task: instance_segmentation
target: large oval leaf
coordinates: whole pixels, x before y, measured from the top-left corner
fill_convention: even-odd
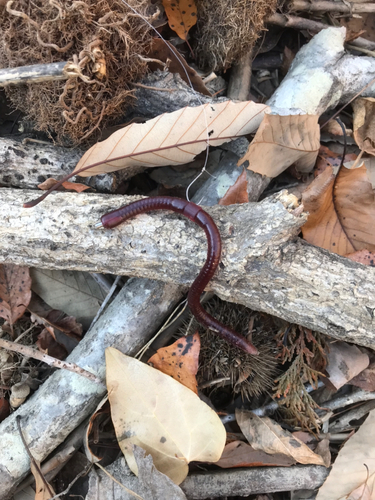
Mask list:
[[[140,166],[151,167],[185,164],[194,160],[195,156],[206,148],[208,137],[210,145],[216,146],[252,132],[258,128],[268,107],[263,104],[257,104],[251,101],[234,103],[230,101],[217,104],[207,104],[196,107],[186,107],[171,113],[163,114],[142,124],[134,123],[113,133],[109,138],[92,146],[84,155],[75,168],[75,172],[90,166],[86,171],[80,172],[80,176],[90,176],[114,171],[128,167]]]

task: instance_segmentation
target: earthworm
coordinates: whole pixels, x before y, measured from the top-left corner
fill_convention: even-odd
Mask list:
[[[206,286],[213,276],[219,264],[221,255],[221,238],[217,227],[211,216],[207,213],[199,206],[193,203],[178,198],[165,196],[157,196],[140,200],[121,207],[102,216],[101,221],[96,224],[96,227],[113,228],[136,215],[154,210],[170,210],[181,214],[194,222],[204,230],[206,235],[208,244],[207,259],[198,276],[193,283],[188,294],[188,304],[192,313],[200,324],[211,330],[231,344],[250,354],[258,354],[256,347],[242,336],[230,328],[222,324],[204,310],[200,302],[200,297]]]

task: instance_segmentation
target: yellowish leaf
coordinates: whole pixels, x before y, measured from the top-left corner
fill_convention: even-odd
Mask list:
[[[257,132],[244,157],[239,160],[238,165],[240,165],[247,160],[249,163],[248,169],[265,176],[272,178],[277,176],[294,163],[297,170],[304,173],[309,172],[313,169],[320,147],[320,132],[318,122],[318,115],[293,115],[283,116],[266,114]]]
[[[341,449],[332,467],[330,474],[319,491],[316,500],[333,500],[345,498],[362,485],[366,485],[373,492],[370,498],[372,500],[375,494],[374,485],[375,461],[375,447],[373,444],[375,441],[375,410],[372,410],[366,420],[359,429],[345,444]],[[353,495],[352,499],[369,498],[365,493],[363,497]]]
[[[281,426],[267,417],[260,418],[255,414],[246,410],[236,410],[236,418],[242,432],[248,441],[255,450],[261,450],[269,454],[282,454],[292,458],[297,462],[303,464],[310,464],[325,465],[322,457],[316,454],[305,444],[289,432],[281,428]]]
[[[191,27],[197,23],[197,9],[195,4],[195,0],[162,0],[163,5],[168,19],[168,23],[171,29],[176,32],[179,37],[184,40],[187,40],[187,34]]]
[[[216,462],[220,457],[225,445],[226,433],[224,427],[216,413],[189,389],[167,375],[113,348],[106,348],[107,382],[112,418],[120,446],[132,471],[137,475],[137,468],[133,453],[133,445],[139,446],[152,456],[155,467],[173,480],[176,484],[180,484],[185,478],[188,472],[188,463],[192,461]]]
[[[207,136],[211,146],[217,146],[240,136],[248,134],[256,130],[261,122],[264,114],[268,107],[262,104],[257,104],[251,101],[234,103],[230,101],[217,104],[207,104],[196,107],[186,107],[171,113],[166,113],[159,116],[142,124],[134,123],[115,132],[107,139],[92,146],[83,156],[75,168],[76,173],[86,167],[85,171],[79,172],[80,176],[90,176],[119,170],[123,168],[142,165],[148,167],[185,164],[194,160],[195,156],[204,150],[207,145]]]
[[[370,251],[375,251],[375,234],[374,230],[375,218],[375,199],[371,184],[368,179],[365,166],[353,170],[342,167],[336,178],[333,174],[331,165],[327,167],[310,185],[303,193],[302,198],[305,211],[309,212],[308,220],[302,228],[303,237],[310,243],[341,255],[351,254],[357,250],[366,249]]]

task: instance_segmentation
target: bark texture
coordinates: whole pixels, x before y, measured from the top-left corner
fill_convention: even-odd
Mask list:
[[[305,243],[297,237],[301,226],[306,219],[305,215],[293,215],[289,207],[294,208],[293,198],[284,192],[260,202],[226,207],[218,206],[207,210],[216,222],[223,239],[223,250],[220,268],[209,287],[224,300],[240,303],[256,310],[263,311],[340,339],[375,348],[374,320],[375,302],[375,270]],[[135,199],[108,195],[57,193],[32,209],[22,209],[22,202],[33,197],[33,192],[4,189],[0,191],[3,216],[0,221],[0,261],[45,268],[79,270],[145,277],[183,285],[190,285],[203,265],[206,255],[205,233],[189,220],[170,212],[158,212],[142,214],[112,230],[97,229],[93,226],[103,214]]]

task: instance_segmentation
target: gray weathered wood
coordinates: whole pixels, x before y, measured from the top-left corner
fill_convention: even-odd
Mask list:
[[[256,310],[263,311],[340,339],[375,348],[374,320],[375,302],[375,270],[308,244],[297,238],[301,226],[306,219],[305,215],[294,216],[286,207],[292,199],[283,192],[259,203],[209,208],[209,212],[217,223],[223,239],[223,250],[221,267],[209,286],[224,300],[240,303]],[[81,270],[146,277],[190,286],[205,261],[206,245],[204,233],[188,220],[173,213],[161,212],[140,215],[113,230],[95,229],[94,225],[104,213],[134,200],[134,197],[122,197],[109,195],[57,193],[32,209],[22,209],[22,202],[33,197],[36,193],[2,188],[0,192],[2,211],[0,222],[0,261],[44,268]]]
[[[84,154],[83,150],[75,148],[70,149],[57,146],[50,144],[42,144],[34,142],[28,142],[24,144],[16,140],[4,138],[0,138],[0,186],[24,188],[25,189],[34,189],[48,178],[61,179],[73,171],[80,158]],[[114,192],[124,177],[124,171],[83,178],[74,177],[69,180],[72,182],[81,182],[103,192]]]
[[[68,74],[63,70],[68,63],[64,62],[58,62],[47,64],[41,64],[25,66],[13,68],[8,68],[0,69],[0,87],[4,87],[8,85],[23,84],[30,82],[33,83],[58,80],[65,80],[68,78]]]

